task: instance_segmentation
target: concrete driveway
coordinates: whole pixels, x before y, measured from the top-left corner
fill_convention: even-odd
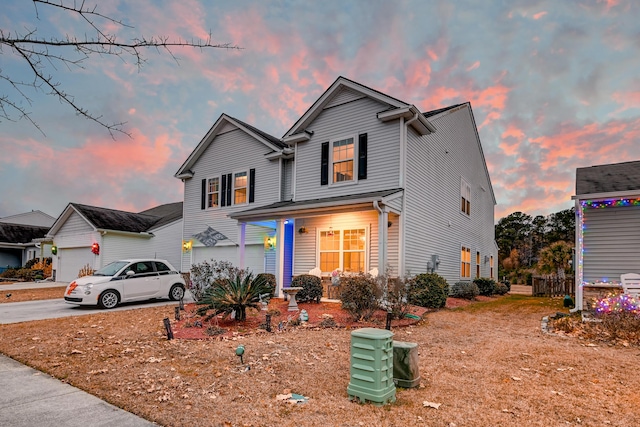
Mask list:
[[[88,306],[78,306],[66,303],[61,295],[61,299],[56,299],[7,303],[0,304],[0,324],[5,324],[64,317],[77,316],[105,312],[127,310],[168,305],[177,305],[177,301],[165,300],[153,300],[144,302],[124,303],[113,309],[107,310],[96,307]],[[27,283],[19,283],[7,285],[0,285],[0,292],[14,290],[65,286],[68,284],[61,282],[29,282]],[[193,302],[191,295],[187,290],[185,297],[184,302]]]

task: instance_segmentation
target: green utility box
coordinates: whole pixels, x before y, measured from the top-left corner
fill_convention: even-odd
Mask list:
[[[351,332],[350,380],[347,390],[350,399],[358,398],[362,402],[371,402],[375,404],[382,404],[394,402],[396,398],[396,390],[393,378],[393,333],[387,330],[374,328],[363,328]]]
[[[413,388],[419,386],[420,382],[418,344],[409,342],[393,341],[393,376],[396,386],[404,388]]]

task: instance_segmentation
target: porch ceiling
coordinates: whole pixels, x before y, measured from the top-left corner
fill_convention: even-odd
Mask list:
[[[389,190],[343,196],[297,201],[289,201],[277,202],[270,205],[233,213],[228,216],[243,222],[270,219],[312,216],[320,214],[325,214],[363,210],[374,210],[373,202],[377,201],[384,204],[384,199],[387,197],[403,191],[402,189],[393,189]]]

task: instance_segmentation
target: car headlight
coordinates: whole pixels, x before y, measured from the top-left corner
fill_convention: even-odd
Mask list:
[[[85,295],[89,295],[91,294],[91,290],[93,286],[92,284],[87,284],[83,286],[83,290]]]

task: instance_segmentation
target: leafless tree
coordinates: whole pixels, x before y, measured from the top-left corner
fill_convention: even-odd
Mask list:
[[[114,35],[104,30],[105,24],[115,24],[122,27],[133,28],[125,22],[100,13],[95,6],[87,6],[84,0],[65,1],[39,0],[32,0],[36,19],[40,20],[39,5],[55,8],[79,17],[88,27],[93,36],[86,35],[81,38],[68,34],[63,38],[50,37],[46,38],[39,36],[37,27],[29,28],[22,31],[0,29],[0,55],[12,54],[19,58],[29,71],[28,75],[13,75],[0,67],[0,81],[4,81],[8,93],[0,93],[0,120],[11,121],[26,120],[44,134],[37,122],[32,118],[29,109],[35,102],[28,93],[32,92],[54,96],[63,104],[67,105],[79,115],[107,129],[113,139],[118,132],[130,136],[124,128],[125,122],[109,122],[99,115],[85,108],[77,102],[73,94],[67,92],[63,86],[51,73],[63,67],[68,71],[84,67],[85,61],[94,56],[114,56],[124,60],[131,59],[140,70],[146,61],[142,53],[149,48],[164,51],[177,61],[171,49],[178,47],[233,49],[240,49],[228,43],[217,44],[212,42],[211,33],[207,39],[171,40],[167,37],[143,37],[121,41]]]

